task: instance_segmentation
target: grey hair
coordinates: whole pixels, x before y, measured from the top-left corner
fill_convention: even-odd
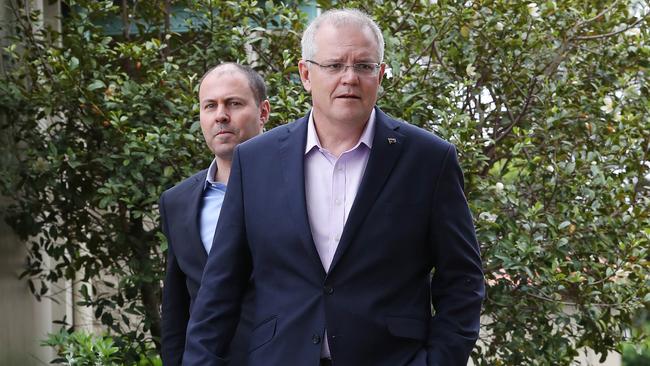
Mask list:
[[[361,27],[366,27],[371,30],[377,42],[379,63],[383,62],[384,50],[384,39],[381,31],[375,21],[370,18],[366,13],[356,9],[333,9],[324,12],[313,20],[304,32],[301,40],[302,56],[302,60],[307,60],[312,59],[317,51],[315,41],[315,37],[318,30],[323,24],[330,24],[336,27],[352,24]]]

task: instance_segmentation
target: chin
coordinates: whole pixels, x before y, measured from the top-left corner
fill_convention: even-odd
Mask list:
[[[361,119],[366,119],[369,114],[359,108],[354,108],[346,111],[344,110],[337,116],[339,120],[346,121],[353,121]],[[362,122],[366,122],[365,120]]]
[[[215,155],[220,157],[225,156],[232,156],[234,150],[235,144],[229,144],[227,145],[221,144],[218,146],[213,147],[213,150],[212,150]]]

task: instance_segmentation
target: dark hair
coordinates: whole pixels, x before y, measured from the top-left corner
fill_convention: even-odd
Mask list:
[[[238,71],[244,74],[244,75],[248,81],[249,86],[253,93],[256,102],[258,106],[265,100],[267,99],[266,85],[262,77],[254,70],[251,67],[232,62],[227,62],[214,66],[204,73],[200,80],[199,85],[199,89],[204,79],[212,72],[218,69],[229,66],[233,67]]]

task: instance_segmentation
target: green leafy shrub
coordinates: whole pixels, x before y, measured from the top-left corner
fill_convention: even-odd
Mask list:
[[[634,320],[633,326],[631,328],[631,332],[636,335],[641,340],[635,343],[629,342],[622,343],[621,350],[623,366],[643,366],[650,365],[650,336],[650,317],[649,319],[650,312],[646,310],[640,313]]]
[[[147,355],[140,355],[138,363],[131,363],[125,359],[120,347],[124,342],[120,339],[116,340],[112,337],[106,335],[102,336],[95,335],[80,331],[71,332],[62,328],[58,333],[50,334],[47,340],[43,342],[43,345],[51,347],[55,349],[58,357],[50,362],[53,364],[74,366],[78,365],[89,366],[116,366],[120,365],[139,366],[162,366],[162,362],[154,350],[150,350]]]
[[[650,303],[650,103],[650,32],[647,1],[630,0],[608,1],[597,0],[537,1],[484,0],[318,1],[320,7],[358,7],[368,12],[385,32],[388,73],[377,104],[387,113],[434,132],[457,145],[484,260],[488,294],[483,309],[483,335],[472,356],[476,365],[571,365],[582,347],[589,347],[604,356],[624,341],[641,342],[642,335],[626,333],[636,312]],[[165,241],[158,231],[157,200],[160,192],[205,166],[210,160],[198,129],[196,95],[198,77],[209,67],[223,61],[251,61],[269,83],[272,111],[270,127],[291,121],[305,113],[310,103],[297,78],[300,34],[307,20],[294,2],[197,0],[137,2],[138,7],[116,7],[113,1],[63,1],[69,7],[61,32],[38,26],[35,14],[15,5],[16,22],[2,52],[8,67],[0,79],[0,112],[6,117],[1,129],[9,141],[4,148],[9,157],[0,175],[4,194],[15,199],[9,215],[11,226],[31,244],[25,277],[37,296],[49,296],[51,283],[63,278],[86,281],[82,305],[90,306],[111,334],[133,340],[129,363],[157,342],[160,332],[160,282],[164,265]],[[101,21],[109,17],[123,19],[121,35],[108,35]],[[185,30],[177,33],[169,27],[172,10],[185,14]]]
[[[622,356],[623,366],[646,366],[650,364],[650,342],[646,342],[645,344],[639,347],[635,347],[634,345],[628,344],[623,344],[623,352]]]

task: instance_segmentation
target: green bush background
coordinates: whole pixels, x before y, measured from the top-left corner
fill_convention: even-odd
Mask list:
[[[637,344],[648,338],[646,332],[628,332],[635,316],[650,303],[648,267],[650,162],[650,118],[648,1],[575,0],[561,1],[419,1],[317,1],[322,8],[359,7],[378,21],[386,40],[386,62],[391,71],[382,84],[378,104],[386,113],[432,131],[457,145],[466,178],[466,194],[473,211],[484,262],[488,292],[483,311],[483,336],[471,356],[477,365],[570,365],[582,347],[590,347],[603,355],[627,341]],[[303,115],[309,109],[309,96],[302,90],[297,73],[300,34],[308,20],[296,2],[214,1],[151,1],[147,2],[63,1],[66,11],[61,33],[42,26],[21,1],[10,0],[16,21],[7,25],[0,93],[3,138],[2,192],[14,200],[8,216],[13,229],[31,244],[25,277],[37,297],[49,296],[51,283],[63,278],[83,281],[81,305],[90,306],[112,336],[127,340],[120,356],[125,364],[140,362],[140,355],[158,346],[160,331],[160,294],[166,244],[158,228],[157,201],[162,191],[210,163],[200,132],[196,99],[198,78],[211,66],[228,60],[250,63],[267,79],[272,105],[271,125],[283,124]],[[108,35],[106,19],[119,19],[121,34]],[[183,13],[184,31],[176,31],[170,26]],[[45,254],[56,261],[54,266],[46,265]]]

